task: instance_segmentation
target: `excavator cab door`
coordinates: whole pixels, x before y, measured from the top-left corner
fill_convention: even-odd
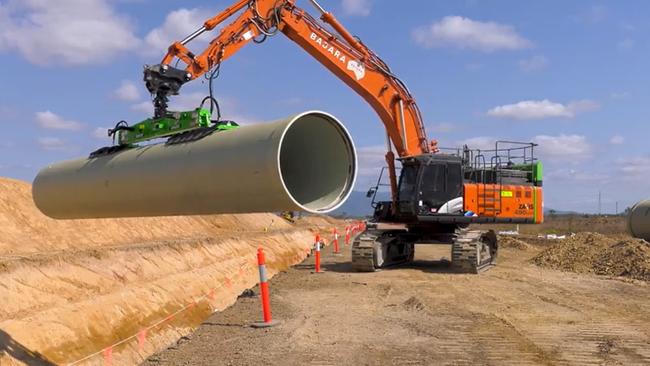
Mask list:
[[[396,215],[403,220],[416,217],[416,208],[418,193],[418,183],[420,175],[420,162],[414,159],[410,159],[408,160],[403,160],[398,186],[398,193]]]
[[[417,209],[418,215],[428,215],[437,214],[440,207],[455,198],[462,196],[462,173],[461,162],[447,159],[441,160],[436,159],[420,166],[421,174],[419,184],[419,195],[417,205]]]
[[[419,215],[433,215],[438,214],[438,209],[443,205],[453,199],[462,196],[462,162],[460,157],[441,154],[429,154],[403,160],[399,184],[397,215],[403,219],[415,219]]]

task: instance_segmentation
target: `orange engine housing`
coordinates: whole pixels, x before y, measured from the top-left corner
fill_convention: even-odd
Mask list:
[[[480,217],[493,217],[507,219],[528,219],[537,224],[543,222],[543,195],[542,188],[534,186],[510,185],[486,184],[464,183],[463,196],[464,211],[471,211],[475,213]]]

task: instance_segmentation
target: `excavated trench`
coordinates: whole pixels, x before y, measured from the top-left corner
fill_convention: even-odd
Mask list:
[[[54,221],[40,214],[31,201],[29,184],[17,181],[0,180],[0,304],[0,364],[68,364],[82,359],[81,364],[134,364],[189,333],[213,312],[225,309],[235,301],[240,292],[257,284],[256,250],[259,246],[265,249],[269,274],[273,275],[303,260],[313,240],[312,228],[332,226],[333,222],[323,219],[318,222],[292,225],[271,214],[260,214],[81,221]]]

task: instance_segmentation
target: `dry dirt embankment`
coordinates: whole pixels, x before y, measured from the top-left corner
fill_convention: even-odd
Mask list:
[[[265,248],[270,274],[274,274],[303,259],[313,239],[311,228],[319,225],[308,223],[293,226],[271,214],[227,215],[153,218],[56,221],[43,216],[33,204],[29,184],[4,178],[0,182],[0,317],[0,364],[30,363],[34,364],[69,363],[96,352],[101,354],[84,361],[88,364],[102,364],[107,356],[115,364],[132,364],[188,333],[212,312],[223,309],[233,303],[239,293],[257,282],[255,252],[260,245]],[[102,353],[105,347],[137,333],[142,329],[189,305],[193,306],[143,334],[144,343],[134,338]]]

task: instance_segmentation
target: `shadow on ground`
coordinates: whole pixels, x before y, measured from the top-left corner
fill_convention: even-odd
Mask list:
[[[0,329],[0,354],[5,353],[17,360],[29,365],[40,366],[54,366],[56,364],[48,360],[44,356],[37,352],[32,351],[15,340],[7,333]]]
[[[381,271],[387,271],[399,269],[410,269],[419,270],[426,273],[436,273],[457,274],[461,274],[451,266],[451,262],[445,259],[438,260],[414,260],[413,262],[406,264],[401,264],[382,268]],[[324,270],[341,273],[358,273],[353,270],[350,262],[338,262],[336,263],[326,263],[321,266]],[[304,269],[313,270],[313,265],[301,265],[302,267],[297,266],[296,269]]]

